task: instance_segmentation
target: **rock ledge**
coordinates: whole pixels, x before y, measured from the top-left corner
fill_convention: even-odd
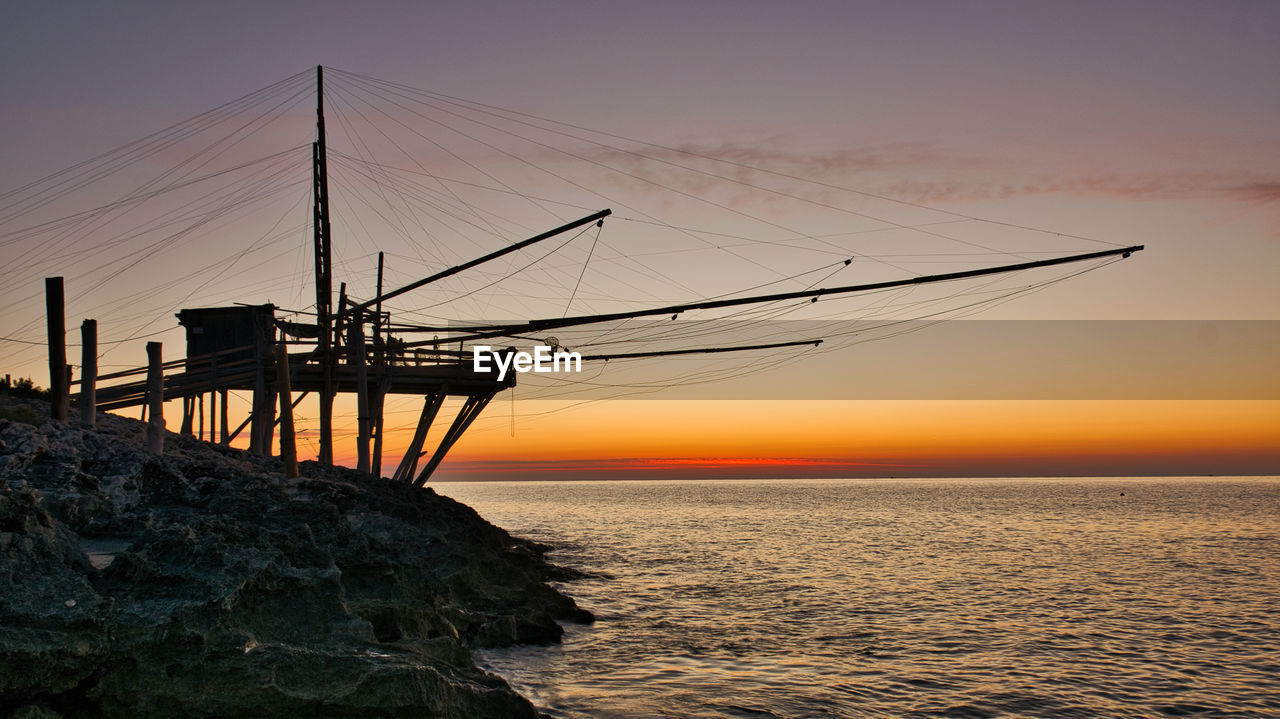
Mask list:
[[[546,582],[573,578],[575,572],[546,563],[543,548],[484,522],[472,509],[433,492],[304,462],[301,479],[285,480],[279,461],[168,434],[163,457],[146,454],[144,424],[112,415],[100,414],[98,430],[51,422],[43,402],[1,398],[0,423],[0,717],[353,717],[537,717],[535,709],[503,681],[475,667],[469,648],[559,641],[562,631],[556,619],[590,623],[592,616]]]

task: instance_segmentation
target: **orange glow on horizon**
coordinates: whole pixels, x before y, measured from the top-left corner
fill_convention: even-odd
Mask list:
[[[437,476],[441,478],[514,478],[520,475],[572,478],[783,476],[971,476],[1013,474],[1269,474],[1280,470],[1280,401],[806,401],[617,400],[581,404],[546,401],[516,403],[515,434],[511,434],[511,405],[495,402],[450,453]],[[389,416],[383,473],[393,471],[413,428],[396,427]],[[354,465],[353,428],[341,427],[337,461]],[[452,416],[446,408],[429,433],[428,445],[442,434]]]

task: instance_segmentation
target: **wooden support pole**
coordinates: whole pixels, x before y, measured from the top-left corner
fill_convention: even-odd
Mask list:
[[[378,382],[376,391],[371,399],[373,406],[372,412],[373,418],[373,449],[371,459],[371,475],[377,477],[381,477],[383,443],[384,415],[383,411],[387,387],[385,379]]]
[[[64,285],[62,277],[45,277],[48,344],[49,351],[51,416],[53,420],[67,421],[69,412],[69,386],[66,366]]]
[[[180,429],[181,434],[189,436],[193,434],[193,399],[187,395],[182,398],[182,421]]]
[[[422,455],[422,447],[424,443],[429,429],[440,408],[447,393],[447,388],[442,386],[435,393],[424,398],[424,404],[414,436],[398,468],[393,476],[395,480],[406,481],[411,480]]]
[[[146,348],[148,359],[148,393],[149,419],[147,430],[148,450],[155,454],[163,454],[163,449],[165,426],[163,414],[163,404],[164,400],[162,346],[161,342],[148,342]]]
[[[335,344],[339,343],[343,337],[345,330],[344,318],[342,314],[338,314],[334,320],[334,326]],[[347,304],[346,291],[346,283],[341,281],[339,290],[338,307],[341,308]]]
[[[198,417],[197,432],[195,436],[200,440],[203,441],[204,437],[204,421],[205,417],[204,402],[204,397],[203,393],[198,393],[195,398]]]
[[[253,418],[252,414],[242,422],[235,430],[231,431],[228,437],[223,443],[226,444],[233,440],[249,425]],[[291,409],[295,409],[311,391],[304,391],[292,402]]]
[[[378,260],[376,282],[376,298],[375,303],[376,307],[375,314],[378,322],[381,323],[382,307],[383,280],[384,272],[384,251],[379,251],[378,256]]]
[[[214,354],[211,359],[210,404],[209,418],[210,432],[209,441],[212,443],[217,441],[218,418],[218,392],[219,388],[218,367],[218,355]]]
[[[332,466],[333,462],[332,445],[332,420],[335,391],[334,371],[332,353],[329,342],[325,341],[320,351],[320,358],[323,374],[319,402],[320,427],[318,460],[322,466]],[[324,326],[320,330],[322,336],[326,336],[331,331],[330,327]]]
[[[469,397],[426,465],[418,476],[413,482],[414,486],[420,487],[424,485],[452,447],[480,414],[496,393],[496,391],[481,395],[473,395]]]
[[[290,369],[286,346],[282,343],[277,345],[275,354],[277,373],[277,384],[279,388],[279,401],[281,422],[280,431],[280,454],[284,462],[286,478],[297,478],[299,474],[292,406]]]
[[[371,400],[372,404],[373,426],[372,430],[374,435],[371,474],[376,477],[381,477],[382,454],[384,421],[384,403],[389,384],[389,380],[385,358],[385,346],[382,335],[382,303],[378,300],[374,317],[374,331],[373,335],[376,390]],[[376,284],[376,295],[380,296],[383,291],[384,263],[384,253],[379,250]]]
[[[366,473],[370,472],[370,459],[369,455],[371,427],[368,385],[367,360],[364,337],[362,316],[355,316],[348,323],[348,359],[355,366],[357,397],[357,472]]]
[[[276,412],[276,396],[278,392],[274,382],[267,385],[266,401],[263,410],[262,430],[263,434],[260,444],[264,456],[272,457],[272,448],[275,434]]]
[[[320,430],[318,460],[323,466],[333,466],[332,410],[336,391],[335,374],[338,354],[336,345],[342,336],[343,331],[340,313],[336,323],[326,309],[319,320],[320,341],[319,346],[324,375],[319,402],[320,420]],[[339,294],[339,311],[345,301],[345,283],[341,283]],[[321,167],[324,162],[323,155],[323,147],[318,151],[317,167]],[[324,282],[327,293],[330,281],[327,276]],[[319,289],[320,282],[318,277],[316,285]],[[325,298],[326,308],[329,300]]]
[[[327,145],[324,114],[323,67],[316,66],[316,96],[317,138],[313,145],[313,228],[317,321],[319,332],[317,348],[323,374],[319,403],[320,429],[318,460],[323,466],[332,466],[332,413],[335,394],[335,372],[336,356],[332,344],[340,334],[334,331],[330,309],[331,305],[332,259],[327,176]]]
[[[219,391],[221,396],[220,411],[220,424],[221,444],[229,444],[230,440],[229,432],[228,401],[228,389],[223,389]]]
[[[97,325],[95,319],[84,319],[81,327],[82,343],[82,373],[79,402],[80,416],[81,422],[91,427],[95,427],[96,419],[97,341]]]
[[[264,359],[259,352],[257,363],[250,415],[249,453],[260,455],[264,453],[261,444],[263,436],[262,427],[262,408],[266,400],[266,381],[263,366]]]

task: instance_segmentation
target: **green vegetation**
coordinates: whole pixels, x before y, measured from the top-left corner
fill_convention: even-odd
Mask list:
[[[41,399],[48,400],[50,394],[48,390],[35,385],[33,380],[29,378],[19,378],[14,381],[5,376],[4,381],[0,382],[0,399]],[[42,414],[26,404],[6,402],[0,405],[0,419],[19,422],[34,426],[40,426],[44,421]]]
[[[34,398],[47,400],[51,397],[48,389],[37,386],[31,378],[18,378],[12,381],[6,376],[5,381],[0,384],[0,396],[5,396],[19,398]]]

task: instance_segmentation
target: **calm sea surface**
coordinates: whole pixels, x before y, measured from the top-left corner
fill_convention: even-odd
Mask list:
[[[600,575],[563,588],[599,617],[593,627],[570,627],[563,645],[484,652],[479,658],[553,717],[1280,717],[1280,478],[1137,479],[1056,479],[440,483],[437,491],[461,500],[515,534],[555,545],[552,560]]]

